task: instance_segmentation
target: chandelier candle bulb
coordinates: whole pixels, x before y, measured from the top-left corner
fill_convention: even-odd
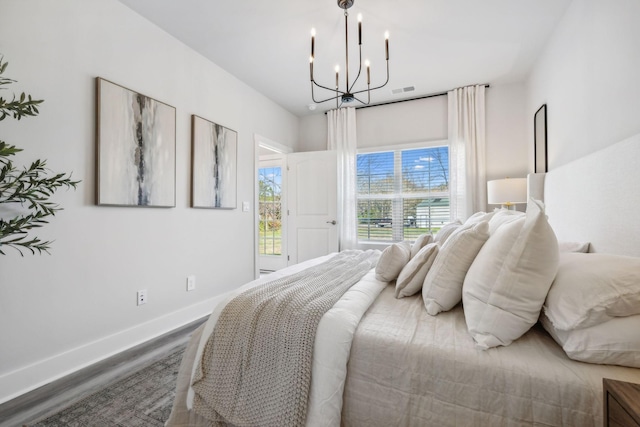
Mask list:
[[[316,32],[315,28],[312,28],[311,31],[311,58],[315,58],[314,57],[315,38]]]
[[[359,13],[357,17],[358,21],[358,44],[361,45],[362,45],[362,15],[360,14]]]
[[[310,57],[310,80],[313,81],[313,57]]]
[[[389,58],[389,31],[385,32],[385,45],[386,59],[388,62]]]
[[[365,63],[367,71],[367,85],[370,85],[370,64],[369,60],[366,60]]]

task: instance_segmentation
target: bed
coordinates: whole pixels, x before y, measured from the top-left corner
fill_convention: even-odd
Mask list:
[[[304,419],[291,425],[328,426],[533,426],[593,426],[602,424],[602,379],[609,378],[640,383],[640,319],[640,292],[611,299],[612,288],[600,292],[597,284],[589,283],[594,274],[584,277],[575,274],[613,264],[613,273],[631,268],[631,279],[625,274],[625,289],[637,289],[640,257],[640,225],[633,219],[639,206],[640,134],[545,174],[529,176],[529,193],[532,199],[545,201],[528,208],[527,219],[503,218],[490,226],[486,216],[476,215],[476,222],[455,225],[488,235],[484,242],[464,245],[479,247],[476,253],[445,258],[469,264],[464,276],[463,304],[447,301],[451,294],[439,299],[429,293],[429,275],[438,268],[445,269],[443,253],[456,241],[456,236],[449,243],[428,243],[411,255],[429,260],[426,276],[399,277],[390,283],[378,269],[389,258],[383,253],[375,267],[368,271],[320,318],[314,340],[308,402],[304,409]],[[541,315],[520,328],[524,333],[514,333],[511,325],[523,321],[517,313],[490,312],[500,305],[495,298],[477,310],[483,289],[477,292],[470,279],[493,269],[477,260],[496,259],[489,247],[495,236],[507,234],[517,221],[544,226],[547,217],[558,252],[545,250],[534,242],[522,243],[522,230],[514,245],[521,251],[514,263],[531,256],[542,257],[551,283],[540,290],[518,290],[514,305],[525,310],[526,316]],[[209,321],[195,332],[185,352],[178,379],[176,397],[168,426],[218,426],[194,408],[194,381],[208,341],[228,302],[245,291],[298,274],[308,268],[317,268],[335,255],[331,255],[293,266],[248,284],[231,293],[220,296]],[[616,307],[571,315],[563,309],[569,291],[576,294],[569,300],[604,300]],[[614,336],[623,343],[622,350],[610,343],[600,344],[596,352],[579,347],[588,341],[583,334],[593,330],[597,338]],[[481,328],[488,318],[500,331],[492,335]],[[545,304],[542,310],[529,307],[536,298]],[[535,224],[528,218],[536,208],[541,210]],[[587,249],[597,254],[572,253]],[[273,421],[256,425],[281,425]],[[418,282],[424,289],[410,289]],[[450,236],[463,235],[454,229]]]

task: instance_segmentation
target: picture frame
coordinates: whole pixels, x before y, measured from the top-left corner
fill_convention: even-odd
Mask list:
[[[547,140],[547,104],[543,104],[536,112],[534,116],[534,173],[544,173],[548,172]]]
[[[96,204],[110,206],[167,207],[175,207],[176,155],[176,108],[97,76],[96,81],[97,94],[96,123]]]
[[[191,206],[195,208],[235,209],[237,205],[237,132],[231,129],[198,116],[192,114],[192,169]]]

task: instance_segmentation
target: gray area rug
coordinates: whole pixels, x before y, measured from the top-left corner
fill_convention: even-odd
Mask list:
[[[162,427],[170,414],[175,394],[175,388],[179,366],[185,347],[181,346],[162,359],[111,385],[85,398],[61,411],[34,424],[30,424],[31,427],[56,427],[60,426],[71,427],[120,427],[157,426]]]

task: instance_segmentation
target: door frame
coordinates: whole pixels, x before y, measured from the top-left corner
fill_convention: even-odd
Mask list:
[[[270,151],[274,154],[288,154],[294,151],[291,148],[262,136],[254,133],[254,165],[253,169],[254,175],[254,207],[253,211],[254,215],[254,273],[254,278],[258,279],[260,275],[259,236],[259,194],[258,171],[260,160],[260,154],[261,150],[265,149]],[[286,227],[286,225],[283,220],[283,227]],[[283,170],[283,174],[287,171]]]

